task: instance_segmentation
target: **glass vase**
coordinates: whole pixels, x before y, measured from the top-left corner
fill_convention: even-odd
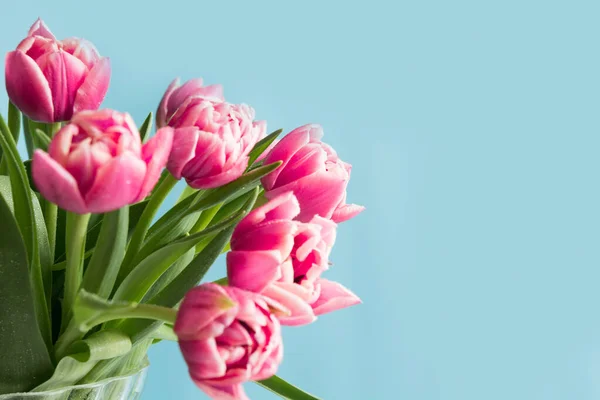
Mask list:
[[[49,391],[8,394],[0,395],[0,400],[136,400],[140,398],[144,385],[148,367],[146,367],[130,375],[122,376],[111,378],[95,383],[66,387]]]

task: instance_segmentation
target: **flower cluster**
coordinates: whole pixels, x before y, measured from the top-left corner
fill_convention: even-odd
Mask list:
[[[105,213],[151,198],[141,219],[152,220],[151,205],[160,204],[153,192],[165,168],[164,180],[185,180],[198,199],[262,166],[278,164],[277,168],[255,180],[262,188],[258,203],[232,230],[227,257],[227,284],[204,283],[188,291],[178,308],[174,331],[191,376],[197,386],[214,399],[247,399],[241,385],[246,381],[267,379],[274,374],[283,357],[281,325],[294,326],[312,323],[320,315],[360,303],[360,298],[339,283],[325,279],[339,224],[359,214],[364,207],[345,203],[352,166],[340,159],[334,149],[322,141],[323,131],[320,125],[311,124],[299,127],[268,146],[265,152],[251,159],[250,153],[266,135],[266,121],[255,121],[255,111],[247,105],[227,103],[220,85],[205,86],[200,78],[180,84],[178,79],[171,83],[160,102],[156,115],[157,131],[144,145],[139,131],[129,114],[107,109],[98,109],[108,89],[110,70],[108,58],[102,58],[91,43],[77,38],[57,40],[42,21],[38,19],[21,43],[6,56],[6,85],[10,100],[29,120],[48,124],[62,122],[61,127],[50,134],[48,146],[36,146],[32,159],[32,175],[36,190],[47,200],[74,214]],[[136,248],[131,243],[128,251],[135,252],[152,241],[144,241],[147,225]],[[67,280],[70,275],[70,254],[67,249]],[[134,285],[124,272],[125,278],[117,283]],[[209,219],[195,225],[203,228],[212,223]]]

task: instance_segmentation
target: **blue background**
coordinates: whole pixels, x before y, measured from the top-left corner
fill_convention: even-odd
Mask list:
[[[323,317],[311,326],[285,330],[286,358],[279,375],[326,399],[496,400],[513,399],[600,399],[599,228],[600,75],[598,1],[382,1],[186,1],[142,2],[106,0],[99,2],[29,0],[25,5],[3,4],[0,37],[2,51],[13,49],[39,14],[58,37],[78,36],[87,38],[112,59],[112,85],[104,105],[131,113],[139,123],[156,105],[172,77],[203,77],[207,83],[223,83],[227,100],[251,104],[272,130],[281,127],[288,131],[304,123],[317,122],[325,126],[325,139],[354,167],[348,200],[368,206],[366,213],[340,226],[329,278],[339,280],[361,296],[365,304]],[[143,400],[205,398],[191,383],[176,344],[160,344],[149,353],[152,364]],[[246,388],[253,399],[276,398],[251,383]],[[211,273],[210,279],[222,276],[222,265]]]

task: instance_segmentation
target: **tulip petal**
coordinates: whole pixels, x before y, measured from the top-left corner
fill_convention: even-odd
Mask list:
[[[74,101],[73,109],[75,113],[85,110],[97,110],[100,106],[108,90],[111,72],[110,62],[108,58],[104,57],[96,62],[81,85],[77,90]]]
[[[322,149],[321,144],[313,143],[309,143],[298,150],[293,156],[287,164],[285,168],[282,168],[276,182],[276,186],[282,186],[294,181],[299,177],[307,176],[321,171],[325,171],[325,163],[327,160],[327,153]]]
[[[248,157],[244,157],[239,159],[237,163],[230,168],[218,174],[202,177],[187,181],[192,188],[201,189],[208,189],[221,186],[231,182],[240,177],[244,172],[248,163]]]
[[[5,64],[6,89],[9,97],[13,104],[32,120],[43,122],[54,122],[54,109],[52,101],[52,94],[49,85],[40,68],[31,58],[21,51],[11,51],[6,55]]]
[[[278,279],[281,274],[279,267],[281,263],[281,255],[277,250],[271,251],[231,251],[227,253],[227,273],[230,286],[236,287],[253,292],[260,293],[271,283]]]
[[[203,391],[211,398],[217,400],[249,400],[243,388],[242,384],[237,384],[225,386],[208,385],[198,381],[195,381],[196,385]]]
[[[28,32],[28,36],[41,36],[50,39],[55,40],[55,36],[52,34],[50,30],[40,17],[38,18],[30,28]]]
[[[301,178],[287,185],[279,187],[273,190],[266,192],[265,196],[269,199],[276,197],[280,194],[292,190],[300,205],[300,213],[295,219],[302,222],[308,222],[316,215],[326,218],[330,218],[343,197],[346,189],[347,181],[334,174],[326,173],[318,173]]]
[[[214,339],[206,340],[180,340],[179,345],[183,355],[189,367],[191,376],[196,379],[206,379],[222,377],[227,372],[227,367],[224,361],[221,357],[218,350],[217,345]]]
[[[233,320],[238,311],[239,307],[224,289],[215,288],[216,284],[204,284],[189,291],[185,298],[178,312],[177,320],[174,327],[175,332],[179,338],[188,339],[206,339],[220,335]]]
[[[57,132],[51,142],[48,148],[48,154],[61,165],[65,165],[68,160],[72,142],[74,137],[79,133],[79,129],[77,125],[73,124],[66,125]]]
[[[255,373],[251,378],[256,381],[263,380],[269,378],[274,375],[277,371],[280,364],[283,358],[283,343],[278,343],[273,353],[269,354],[266,358],[259,371]]]
[[[48,200],[56,204],[63,209],[80,214],[84,214],[89,212],[78,188],[77,183],[73,177],[59,164],[46,153],[37,149],[34,153],[32,162],[33,180],[39,192]]]
[[[250,232],[252,230],[260,223],[278,220],[290,220],[297,216],[300,211],[300,207],[297,199],[291,191],[288,191],[278,196],[269,197],[270,201],[252,211],[241,221],[237,224],[235,231],[234,236],[240,236]]]
[[[264,165],[279,161],[282,161],[282,165],[277,169],[268,175],[261,179],[265,190],[270,190],[274,187],[279,175],[296,152],[310,142],[310,129],[308,129],[309,125],[301,127],[294,130],[282,138],[278,143],[264,159]]]
[[[222,85],[215,85],[203,86],[203,80],[200,78],[196,78],[188,81],[179,87],[173,90],[166,103],[166,108],[167,114],[173,114],[185,101],[187,99],[191,97],[201,97],[213,101],[220,102],[224,101],[223,90]]]
[[[321,286],[320,295],[318,299],[311,305],[315,315],[320,315],[361,303],[360,298],[339,283],[320,278],[316,283]]]
[[[194,158],[185,166],[181,175],[189,180],[205,177],[216,174],[222,171],[226,158],[225,153],[227,144],[216,134],[208,132],[199,129]]]
[[[281,220],[269,221],[269,223],[262,223],[256,226],[250,231],[245,233],[234,231],[231,242],[231,248],[234,250],[277,250],[280,255],[281,261],[288,257],[294,245],[294,235],[297,230],[297,223],[292,220]]]
[[[85,195],[85,200],[91,213],[102,213],[115,210],[133,202],[139,193],[146,173],[146,164],[131,152],[127,152],[114,158],[98,170],[94,183],[90,190]]]
[[[203,87],[199,95],[212,101],[221,102],[225,101],[224,96],[223,89],[222,85],[218,84],[215,84]]]
[[[170,97],[177,86],[179,86],[180,80],[179,78],[175,78],[169,85],[162,97],[156,112],[156,123],[158,128],[161,128],[167,125],[168,121],[168,110],[167,105],[169,101]]]
[[[54,122],[70,120],[73,114],[73,105],[77,91],[84,81],[87,72],[87,68],[84,63],[75,57],[64,51],[43,54],[37,61],[45,76],[52,94],[52,100],[54,107]]]
[[[352,204],[345,204],[335,209],[333,214],[331,218],[334,222],[339,223],[346,221],[354,217],[364,211],[365,207],[360,205]]]
[[[200,131],[195,127],[185,127],[176,129],[173,134],[172,147],[167,166],[167,168],[172,175],[177,179],[181,179],[183,170],[186,164],[194,158],[199,134]]]
[[[189,97],[193,95],[196,90],[202,88],[203,82],[202,78],[195,78],[187,81],[182,85],[174,89],[171,93],[166,103],[166,109],[169,115],[170,114],[174,113],[179,106]],[[179,82],[177,79],[177,85]]]
[[[267,296],[280,303],[290,311],[291,315],[289,316],[280,316],[279,318],[281,325],[294,326],[303,325],[311,323],[315,321],[316,317],[310,305],[309,305],[299,297],[275,284],[269,286],[263,291],[263,295]]]
[[[147,165],[146,175],[139,194],[134,201],[137,202],[143,200],[152,190],[158,181],[160,177],[162,169],[166,166],[171,151],[173,139],[173,129],[169,127],[165,127],[158,130],[156,134],[142,147],[142,158]]]

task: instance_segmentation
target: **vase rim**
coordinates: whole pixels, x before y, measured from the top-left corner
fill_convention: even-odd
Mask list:
[[[149,365],[143,367],[126,375],[121,375],[104,379],[97,382],[88,383],[79,385],[72,385],[48,390],[33,392],[20,392],[0,394],[0,400],[8,400],[16,395],[27,398],[28,397],[34,398],[37,396],[50,395],[56,395],[62,392],[71,391],[75,389],[90,389],[99,387],[116,381],[128,379],[137,375],[143,374],[147,372]]]

